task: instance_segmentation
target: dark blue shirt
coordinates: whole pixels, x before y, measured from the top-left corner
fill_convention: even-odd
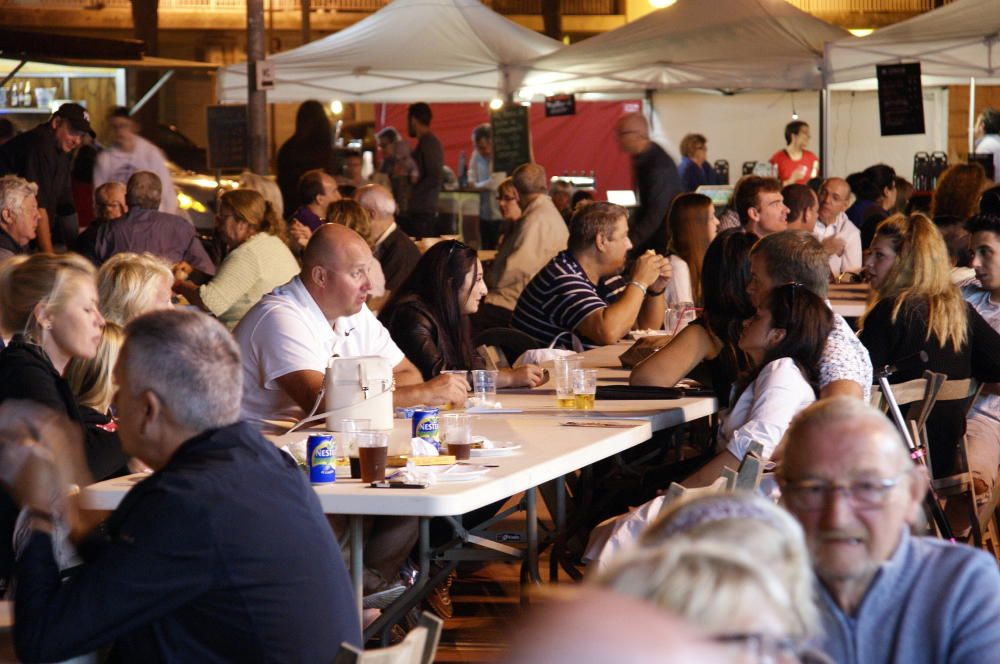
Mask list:
[[[527,285],[518,300],[512,320],[512,326],[535,338],[544,346],[554,345],[560,348],[570,348],[572,332],[590,313],[608,307],[628,284],[620,275],[608,277],[595,286],[590,280],[570,250],[564,250],[551,260]],[[580,337],[584,348],[593,348],[597,345],[584,337]]]
[[[688,158],[684,156],[678,166],[678,170],[682,181],[685,192],[693,192],[700,186],[717,184],[717,177],[715,171],[709,163],[704,161],[700,167]]]
[[[296,464],[246,423],[239,423],[186,440],[165,467],[135,486],[105,523],[106,539],[91,538],[80,550],[87,562],[61,583],[49,535],[34,532],[16,566],[15,639],[18,657],[26,661],[59,661],[114,642],[112,660],[134,662],[331,662],[342,640],[360,646],[361,636],[354,596],[340,550],[315,494]]]

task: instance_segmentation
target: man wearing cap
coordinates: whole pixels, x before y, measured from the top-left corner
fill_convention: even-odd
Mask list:
[[[57,215],[75,215],[70,188],[70,176],[71,152],[79,147],[86,134],[94,136],[88,112],[79,104],[67,103],[60,106],[47,122],[17,136],[0,147],[0,174],[15,174],[39,185],[37,197],[40,215],[36,241],[40,250],[51,252],[53,248],[51,226]]]

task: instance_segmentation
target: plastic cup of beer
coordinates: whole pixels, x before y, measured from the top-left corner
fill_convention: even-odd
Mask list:
[[[575,369],[572,373],[574,400],[575,398],[575,408],[579,410],[593,410],[595,406],[596,386],[598,373],[596,369]]]
[[[490,405],[496,402],[496,387],[498,374],[498,370],[473,370],[473,379],[474,397],[477,403],[484,405]]]
[[[464,381],[466,381],[466,385],[468,385],[468,371],[463,369],[459,370],[455,369],[445,370],[440,371],[441,374],[454,375],[461,376]],[[442,410],[449,410],[453,407],[451,403],[445,403],[438,406]]]
[[[582,365],[583,357],[578,355],[555,357],[553,370],[558,408],[572,409],[576,407],[573,385],[572,374],[573,370],[580,369]]]
[[[472,418],[466,413],[446,413],[441,418],[441,428],[442,442],[447,445],[448,454],[455,456],[457,460],[469,459],[471,455],[472,436],[471,432]]]
[[[355,434],[358,447],[360,471],[360,477],[363,483],[380,482],[385,480],[388,451],[388,433],[379,431],[360,431]]]
[[[360,477],[359,459],[356,438],[357,432],[371,429],[371,419],[340,419],[335,434],[335,438],[337,445],[337,452],[339,456],[348,458],[352,477],[356,478]]]

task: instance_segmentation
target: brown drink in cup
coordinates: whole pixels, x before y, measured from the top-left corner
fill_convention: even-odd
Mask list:
[[[356,434],[358,452],[359,472],[362,482],[367,483],[384,481],[386,472],[388,445],[388,433],[373,431],[361,431]]]
[[[472,442],[471,433],[471,418],[468,414],[460,413],[450,413],[442,416],[441,421],[441,427],[442,437],[447,446],[448,454],[454,455],[457,460],[465,460],[470,458]]]
[[[380,482],[385,480],[385,474],[387,458],[387,447],[365,447],[359,448],[359,458],[360,474],[361,480],[365,483]]]
[[[447,446],[448,454],[453,455],[458,460],[466,460],[470,459],[472,446],[471,442],[460,443],[448,442]]]

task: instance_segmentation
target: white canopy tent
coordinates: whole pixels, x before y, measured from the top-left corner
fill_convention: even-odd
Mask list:
[[[519,25],[495,13],[478,0],[397,0],[348,28],[330,36],[267,58],[274,64],[276,84],[268,93],[268,102],[296,102],[314,98],[367,102],[478,102],[503,97],[517,89],[524,70],[523,63],[561,48],[562,44]],[[221,102],[237,102],[247,99],[247,66],[244,62],[221,69],[217,83]]]
[[[824,43],[848,37],[847,32],[812,16],[781,0],[679,0],[676,4],[654,12],[614,30],[588,39],[536,60],[524,80],[522,95],[528,97],[547,92],[618,91],[641,91],[685,88],[733,91],[747,89],[819,89],[823,87],[822,64]]]
[[[876,65],[919,61],[923,86],[970,85],[968,147],[970,154],[973,149],[976,83],[1000,84],[1000,0],[957,0],[952,3],[883,29],[865,38],[839,41],[828,45],[825,56],[827,82],[831,88],[866,89],[875,87]]]
[[[882,29],[865,38],[839,41],[828,46],[826,60],[828,83],[839,84],[875,78],[875,65],[919,61],[925,85],[966,84],[970,78],[1000,80],[1000,0],[958,0],[932,11]]]

